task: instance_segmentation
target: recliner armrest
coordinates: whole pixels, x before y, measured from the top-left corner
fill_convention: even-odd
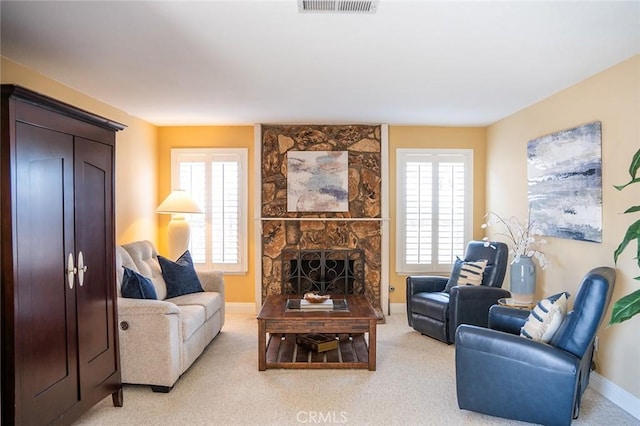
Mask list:
[[[459,302],[478,300],[485,300],[489,301],[493,304],[497,303],[498,299],[511,296],[507,290],[501,288],[484,286],[462,285],[464,286],[455,286],[451,288],[450,293],[451,300],[455,299]],[[488,307],[487,309],[487,315],[488,313]]]
[[[550,345],[508,333],[470,325],[460,325],[456,332],[456,352],[463,350],[471,350],[477,354],[485,353],[489,356],[502,358],[502,362],[519,364],[518,368],[525,368],[527,364],[536,369],[545,369],[553,371],[557,374],[564,373],[575,376],[580,359],[568,352]]]
[[[496,304],[498,299],[511,296],[508,291],[500,288],[483,286],[455,286],[450,289],[449,314],[449,339],[453,342],[455,337],[456,329],[460,324],[470,324],[484,327],[488,326],[489,309]]]
[[[520,334],[520,330],[524,325],[530,313],[530,310],[513,308],[513,307],[494,305],[489,309],[489,319],[488,328],[513,334]]]
[[[449,278],[440,276],[408,276],[406,279],[406,283],[407,295],[408,297],[414,294],[422,292],[442,292],[445,288]]]

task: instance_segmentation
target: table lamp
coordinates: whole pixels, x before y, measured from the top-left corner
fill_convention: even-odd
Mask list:
[[[162,214],[171,214],[172,216],[168,226],[169,248],[170,259],[175,260],[181,256],[188,248],[190,239],[190,226],[184,215],[190,213],[204,213],[201,209],[185,190],[174,190],[167,196],[157,208],[156,212]]]

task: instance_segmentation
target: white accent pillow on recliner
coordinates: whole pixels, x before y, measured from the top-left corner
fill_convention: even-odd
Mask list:
[[[536,304],[521,330],[520,336],[536,341],[548,343],[560,326],[567,312],[569,292],[562,292],[542,300]]]

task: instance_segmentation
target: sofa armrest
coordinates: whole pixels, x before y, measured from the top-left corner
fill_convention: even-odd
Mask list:
[[[118,332],[120,343],[121,373],[123,383],[143,384],[156,386],[171,387],[183,371],[181,359],[182,333],[182,313],[176,304],[167,301],[142,299],[131,299],[118,297]]]
[[[223,272],[218,270],[198,270],[196,272],[199,279],[203,287],[204,291],[209,292],[217,292],[224,296],[224,279]]]
[[[172,314],[179,315],[181,310],[173,303],[161,300],[143,299],[138,299],[118,297],[118,311],[119,315],[167,315]]]
[[[529,310],[497,305],[493,305],[489,311],[489,319],[488,328],[513,334],[520,334],[520,330],[524,325],[531,311]]]
[[[202,270],[196,272],[205,292],[218,292],[222,298],[221,315],[221,326],[224,325],[225,319],[225,289],[224,276],[222,271],[216,270]]]

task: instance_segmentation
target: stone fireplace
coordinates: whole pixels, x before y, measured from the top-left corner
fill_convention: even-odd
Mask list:
[[[353,285],[353,291],[364,293],[374,307],[380,319],[384,319],[381,301],[381,127],[366,125],[262,125],[262,299],[271,294],[276,294],[293,290],[289,278],[292,268],[307,266],[306,274],[319,274],[321,268],[335,275],[336,266],[332,264],[321,266],[304,262],[306,254],[301,257],[295,253],[319,252],[328,251],[330,260],[348,252],[343,268],[352,267],[353,276],[348,275],[341,284]],[[348,151],[348,212],[287,212],[287,151]],[[354,260],[361,252],[362,260],[361,266],[355,266]],[[332,281],[325,275],[319,282]]]

